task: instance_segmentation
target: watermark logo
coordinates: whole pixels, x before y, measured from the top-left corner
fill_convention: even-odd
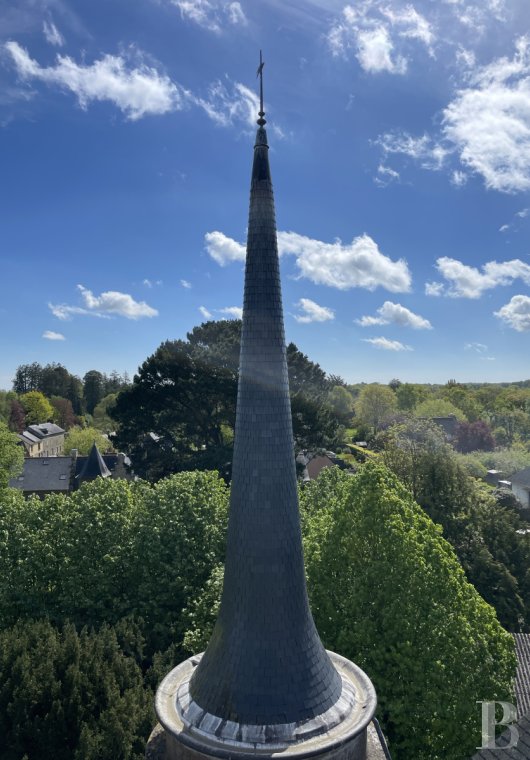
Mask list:
[[[482,707],[481,733],[482,739],[482,745],[476,749],[495,749],[500,748],[496,741],[496,726],[504,726],[508,728],[510,733],[510,737],[508,743],[502,746],[502,749],[509,749],[517,746],[519,738],[519,732],[517,727],[513,724],[517,718],[516,707],[511,703],[499,701],[477,701]],[[503,712],[501,720],[496,721],[496,705],[501,707]]]

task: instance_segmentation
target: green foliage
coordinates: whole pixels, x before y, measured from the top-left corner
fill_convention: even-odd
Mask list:
[[[444,441],[441,431],[433,425],[420,420],[412,420],[408,423],[390,429],[382,458],[409,490],[415,500],[435,522],[443,527],[444,536],[451,542],[470,580],[485,599],[494,606],[503,625],[510,631],[526,630],[530,623],[530,598],[526,591],[526,575],[530,557],[530,543],[527,536],[517,534],[517,530],[523,526],[519,517],[501,508],[487,487],[470,477],[459,456]],[[492,533],[486,529],[492,521],[496,524],[498,533],[503,532],[511,541],[514,561],[507,562],[506,554],[498,553],[498,543],[491,541]]]
[[[380,429],[383,424],[390,420],[395,412],[397,406],[395,393],[389,387],[377,384],[371,384],[363,387],[355,404],[355,409],[358,417],[372,427],[374,432]]]
[[[516,472],[530,466],[530,453],[520,448],[513,447],[509,448],[504,448],[489,452],[476,452],[475,456],[483,465],[487,469],[495,469],[500,471],[508,479]]]
[[[109,412],[118,427],[117,444],[130,455],[137,473],[150,480],[156,480],[172,472],[195,469],[217,469],[226,474],[231,461],[237,390],[237,369],[239,356],[241,320],[223,320],[219,322],[208,322],[193,329],[188,335],[188,341],[166,341],[141,366],[132,386],[119,393],[115,407]],[[332,447],[340,438],[339,419],[325,403],[328,387],[325,372],[291,344],[286,348],[291,391],[294,435],[299,448]],[[149,435],[152,432],[161,438],[155,444]]]
[[[105,626],[98,633],[84,629],[78,633],[73,625],[67,624],[58,631],[47,620],[33,621],[26,620],[0,633],[0,760],[143,760],[146,739],[154,720],[151,693],[144,688],[141,671],[134,659],[121,651],[115,631]],[[121,635],[127,632],[122,624]]]
[[[153,487],[143,482],[131,483],[123,480],[97,479],[69,496],[51,495],[43,499],[2,498],[0,513],[0,626],[13,625],[18,619],[46,616],[59,625],[68,619],[79,625],[113,624],[127,614],[142,618],[148,641],[148,654],[182,640],[187,625],[181,621],[182,610],[201,592],[213,569],[223,560],[226,527],[227,489],[216,473],[190,472],[172,476]]]
[[[428,418],[454,416],[461,421],[466,421],[466,416],[463,411],[447,400],[438,398],[430,398],[420,403],[414,410],[414,414],[419,417]]]
[[[329,392],[327,396],[326,402],[333,410],[338,417],[346,422],[350,419],[353,411],[354,403],[351,393],[343,386],[335,385]]]
[[[43,423],[52,420],[54,410],[50,403],[40,391],[30,391],[21,396],[20,401],[24,409],[26,425]]]
[[[398,408],[403,411],[410,411],[414,410],[416,406],[427,398],[428,394],[424,386],[408,383],[402,383],[395,389]]]
[[[109,414],[116,405],[117,393],[111,393],[106,396],[95,406],[93,414],[93,423],[94,427],[107,434],[115,431],[116,423]]]
[[[23,450],[18,444],[18,438],[16,434],[10,432],[4,422],[0,422],[0,494],[8,485],[9,480],[22,472],[23,460],[24,457]]]
[[[103,435],[100,430],[93,427],[81,428],[76,426],[69,430],[65,438],[65,451],[69,452],[72,449],[77,449],[80,455],[88,455],[95,442],[101,454],[102,453],[112,451],[113,447],[108,438]]]
[[[336,467],[323,471],[317,481],[309,484],[302,493],[306,562],[312,609],[325,645],[356,661],[371,676],[379,696],[379,714],[396,760],[459,760],[472,755],[480,737],[476,699],[510,699],[515,663],[513,639],[500,627],[493,611],[466,580],[451,546],[440,536],[440,531],[410,497],[409,493],[384,467],[368,462],[356,476],[345,476]]]
[[[89,414],[93,413],[95,407],[104,396],[104,379],[102,373],[96,370],[91,370],[86,373],[83,379],[83,396],[86,410]]]

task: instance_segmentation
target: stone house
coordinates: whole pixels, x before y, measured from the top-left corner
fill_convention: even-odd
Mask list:
[[[46,457],[55,457],[63,455],[65,436],[65,431],[57,425],[53,423],[48,422],[28,426],[18,437],[25,450],[25,456],[30,458],[35,457],[39,458]]]

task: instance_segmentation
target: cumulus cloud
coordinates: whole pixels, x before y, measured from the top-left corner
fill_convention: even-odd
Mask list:
[[[43,338],[48,340],[57,341],[64,341],[66,337],[62,334],[54,331],[46,330],[42,335]]]
[[[185,289],[190,289],[192,288],[192,284],[188,281],[184,279],[181,279],[180,282],[181,286]]]
[[[375,241],[366,234],[353,239],[350,244],[344,244],[339,240],[329,243],[314,239],[292,232],[279,231],[278,236],[278,246],[280,255],[291,255],[295,257],[300,276],[308,279],[315,283],[346,290],[355,287],[360,287],[371,291],[381,286],[391,292],[408,292],[411,287],[411,276],[406,261],[402,259],[394,261],[380,251]],[[206,249],[211,257],[222,266],[234,261],[245,261],[245,247],[218,231],[205,234]]]
[[[408,309],[400,304],[386,301],[377,311],[378,316],[364,316],[357,320],[358,324],[364,327],[379,325],[396,324],[403,327],[410,327],[414,329],[432,329],[431,323],[426,319]]]
[[[199,306],[199,310],[202,316],[207,319],[211,319],[213,316],[211,312],[205,307],[203,306]]]
[[[411,286],[411,276],[406,262],[402,259],[394,261],[380,251],[375,241],[366,234],[355,238],[347,245],[338,240],[333,243],[328,243],[291,232],[280,232],[277,237],[281,254],[294,256],[301,276],[315,283],[346,290],[355,287],[360,287],[371,291],[380,286],[391,292],[408,292]]]
[[[65,44],[64,38],[55,25],[52,21],[46,21],[46,19],[43,23],[43,32],[46,39],[48,43],[54,46],[60,47]]]
[[[78,64],[68,56],[57,55],[55,66],[42,67],[17,42],[9,41],[4,46],[11,58],[21,79],[28,80],[36,80],[68,90],[76,95],[80,106],[84,109],[93,101],[111,101],[131,120],[136,120],[148,114],[162,114],[183,108],[188,94],[163,74],[140,60],[136,66],[129,65],[123,56],[105,55],[100,59],[91,64]]]
[[[335,318],[334,311],[328,307],[322,306],[307,298],[301,298],[296,305],[298,306],[302,313],[294,316],[295,320],[300,323],[322,322],[332,320]]]
[[[486,187],[505,192],[519,192],[530,189],[530,38],[523,37],[517,40],[515,56],[511,59],[502,56],[489,64],[478,68],[469,76],[469,85],[459,91],[454,99],[443,112],[443,134],[458,152],[462,164],[483,177]]]
[[[245,246],[228,237],[219,231],[213,231],[205,234],[205,246],[208,253],[220,266],[224,266],[235,261],[245,261],[246,255],[246,250]]]
[[[115,291],[103,292],[100,296],[96,296],[88,289],[81,285],[76,286],[80,292],[84,305],[83,307],[64,304],[58,305],[49,304],[49,308],[58,319],[69,320],[75,315],[91,315],[103,318],[109,318],[113,316],[121,316],[133,320],[144,318],[150,318],[158,315],[158,311],[150,306],[145,301],[138,302],[133,299],[131,295]]]
[[[530,266],[518,259],[504,262],[489,262],[482,266],[481,270],[464,264],[460,261],[447,257],[437,259],[436,265],[440,274],[451,284],[445,294],[452,297],[462,297],[474,299],[478,298],[487,290],[511,284],[515,279],[521,279],[526,284],[530,284]]]
[[[154,286],[158,286],[162,285],[162,280],[158,280],[154,281],[147,278],[145,278],[142,282],[142,284],[149,288],[153,288]]]
[[[429,296],[438,297],[444,293],[445,287],[442,283],[433,281],[431,282],[426,282],[425,287],[425,294]]]
[[[412,351],[413,349],[409,346],[404,344],[399,341],[395,340],[391,340],[384,337],[378,337],[376,338],[361,339],[364,341],[371,344],[375,347],[379,349],[393,351]]]
[[[523,295],[516,295],[511,298],[510,302],[506,304],[498,311],[493,313],[510,327],[519,332],[525,332],[530,331],[530,297]]]
[[[368,2],[346,5],[339,16],[332,25],[327,36],[328,45],[334,56],[347,57],[352,50],[363,70],[372,73],[404,74],[407,70],[408,58],[403,54],[406,41],[414,41],[422,43],[432,56],[435,37],[430,23],[410,4],[400,8],[393,8],[389,3],[372,0]]]
[[[216,310],[220,313],[225,314],[234,319],[241,319],[243,315],[243,309],[240,307],[233,306],[229,307],[226,307]]]
[[[246,25],[248,22],[240,2],[219,2],[216,0],[171,0],[171,3],[178,8],[181,14],[182,18],[192,22],[209,31],[220,34],[226,24],[233,25]]]

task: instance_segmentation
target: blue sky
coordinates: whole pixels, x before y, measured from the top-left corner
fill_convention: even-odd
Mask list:
[[[530,296],[530,36],[530,7],[527,0],[368,0],[348,3],[331,0],[97,0],[22,0],[0,6],[0,245],[3,276],[0,281],[0,387],[8,388],[19,363],[58,361],[80,375],[93,368],[131,372],[165,339],[180,338],[203,319],[236,316],[242,301],[244,247],[257,97],[256,69],[261,46],[265,62],[265,97],[282,269],[286,335],[323,368],[350,381],[510,381],[529,378]]]

